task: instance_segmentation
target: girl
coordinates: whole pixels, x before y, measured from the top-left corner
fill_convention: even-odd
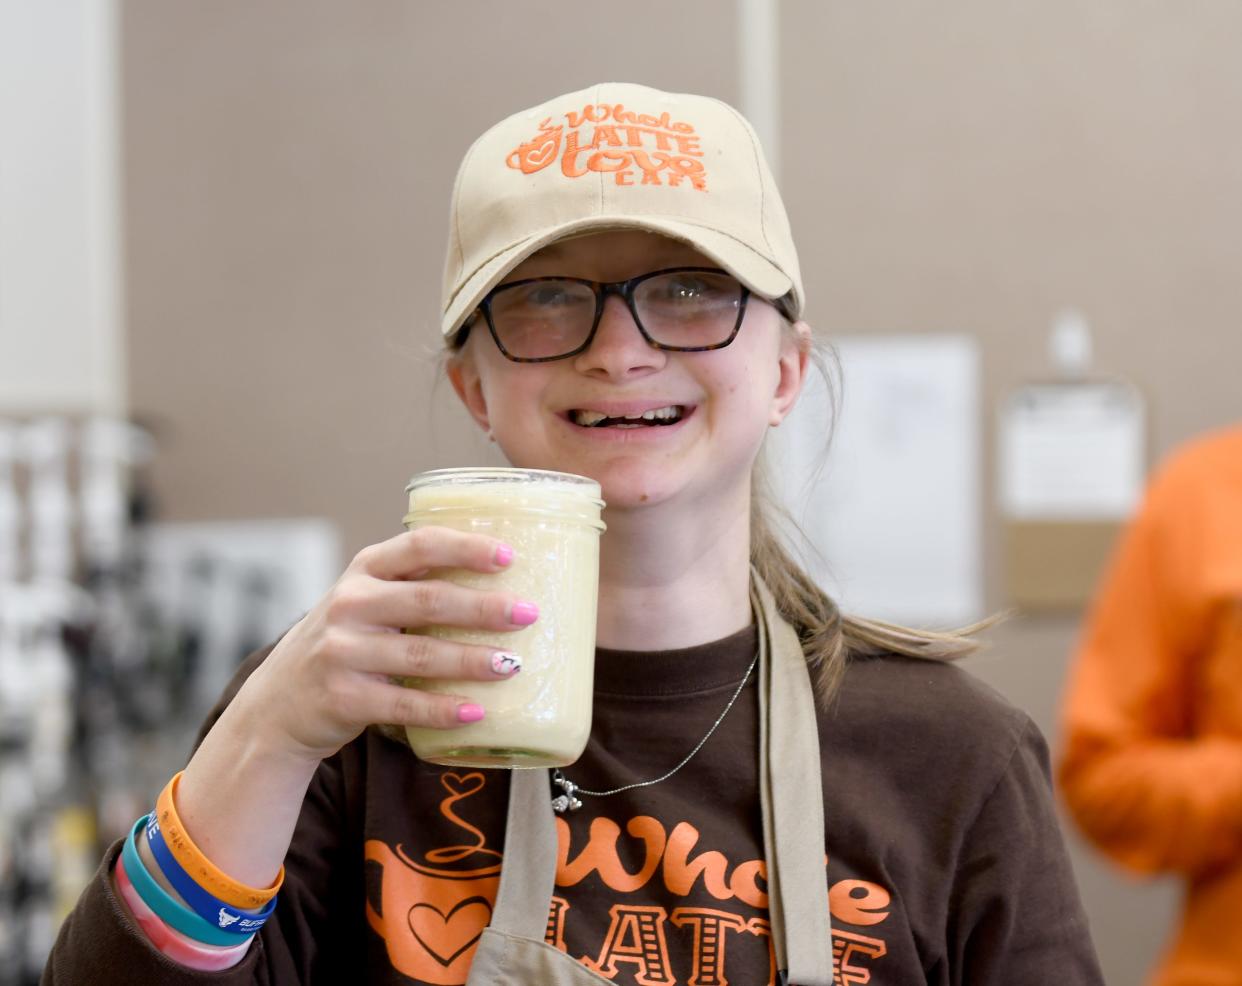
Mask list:
[[[557,98],[493,126],[465,155],[453,194],[442,323],[450,382],[468,410],[515,466],[580,473],[602,484],[608,530],[602,541],[594,729],[586,754],[551,785],[546,771],[486,771],[425,765],[374,723],[452,728],[487,715],[478,704],[393,684],[395,675],[488,680],[517,673],[513,655],[399,632],[433,623],[505,631],[556,618],[538,600],[453,586],[433,577],[444,566],[498,573],[514,560],[511,547],[483,536],[428,527],[362,550],[326,597],[277,644],[244,664],[190,762],[122,845],[115,846],[63,929],[44,978],[48,983],[119,982],[538,984],[1098,983],[1100,979],[1049,795],[1045,746],[1029,719],[943,660],[972,646],[962,635],[924,633],[844,617],[777,544],[754,492],[763,437],[792,410],[813,353],[797,259],[784,210],[751,127],[719,101],[611,83]]]

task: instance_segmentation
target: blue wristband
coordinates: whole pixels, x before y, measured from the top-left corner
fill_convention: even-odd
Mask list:
[[[204,944],[224,946],[236,946],[238,942],[237,936],[220,930],[168,894],[148,872],[137,850],[136,835],[146,824],[149,816],[142,816],[130,831],[122,849],[126,873],[135,890],[151,910],[170,927],[187,936]]]
[[[146,819],[146,834],[148,845],[167,880],[198,916],[216,928],[233,936],[251,935],[261,928],[276,907],[277,897],[273,896],[260,912],[256,913],[239,909],[223,902],[200,885],[178,862],[167,845],[161,833],[158,819],[153,812]],[[236,936],[231,940],[236,944]]]

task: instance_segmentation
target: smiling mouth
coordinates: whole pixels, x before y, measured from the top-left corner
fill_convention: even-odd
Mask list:
[[[568,413],[569,420],[575,425],[588,428],[610,428],[627,429],[665,426],[675,424],[683,420],[687,413],[687,408],[682,405],[671,405],[649,410],[637,414],[620,416],[609,416],[597,411],[586,409],[573,409]]]

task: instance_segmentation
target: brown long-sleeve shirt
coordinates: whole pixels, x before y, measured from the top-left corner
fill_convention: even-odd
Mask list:
[[[1052,805],[1044,743],[1028,719],[955,666],[894,657],[853,660],[841,690],[819,720],[826,830],[824,873],[830,888],[836,982],[843,984],[1099,984],[1101,980]],[[114,898],[107,877],[116,846],[62,930],[43,979],[46,984],[320,984],[463,984],[478,936],[490,916],[502,861],[508,776],[501,771],[442,768],[422,763],[406,748],[371,730],[321,765],[310,788],[292,841],[279,907],[241,965],[220,974],[177,968],[153,950]],[[583,809],[557,820],[560,856],[547,940],[618,983],[761,986],[772,981],[758,788],[758,699],[753,682],[699,753],[667,781],[606,797],[583,796]],[[588,751],[566,774],[586,789],[605,790],[660,776],[681,759],[717,719],[756,651],[753,628],[711,645],[664,653],[598,652],[595,721]]]

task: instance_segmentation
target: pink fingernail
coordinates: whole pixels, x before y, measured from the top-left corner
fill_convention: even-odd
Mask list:
[[[527,602],[518,602],[511,607],[510,622],[515,625],[524,626],[532,624],[538,619],[539,612],[537,604]]]
[[[466,723],[476,722],[484,718],[485,712],[483,707],[477,704],[469,703],[463,703],[457,707],[457,718],[459,722]]]
[[[506,544],[501,544],[496,547],[494,554],[494,563],[499,566],[508,566],[514,557],[514,549],[510,546]]]
[[[522,670],[522,658],[514,653],[500,651],[494,653],[491,658],[491,665],[494,672],[499,675],[507,676]]]

